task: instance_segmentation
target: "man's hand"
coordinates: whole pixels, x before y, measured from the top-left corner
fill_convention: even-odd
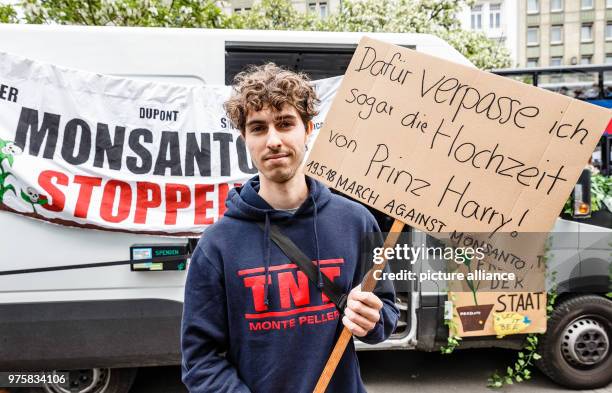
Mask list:
[[[344,326],[350,330],[352,334],[358,337],[364,337],[373,329],[380,318],[380,311],[383,306],[382,302],[376,295],[371,292],[361,292],[361,284],[350,291],[347,300],[347,305],[344,312],[344,316],[342,320]]]

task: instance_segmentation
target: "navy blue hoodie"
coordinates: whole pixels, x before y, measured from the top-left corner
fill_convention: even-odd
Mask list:
[[[363,206],[331,193],[327,187],[307,177],[309,196],[295,213],[274,210],[258,195],[259,177],[254,177],[241,187],[231,190],[226,203],[228,209],[222,219],[204,232],[192,257],[187,277],[182,325],[182,378],[190,393],[219,392],[311,392],[343,327],[340,316],[335,307],[281,251],[257,223],[275,224],[307,255],[318,262],[319,274],[325,274],[347,293],[361,282],[363,271],[360,266],[360,241],[364,234],[379,231],[373,216]],[[372,344],[385,340],[395,328],[399,313],[394,303],[394,292],[391,282],[380,281],[375,292],[382,300],[381,319],[374,328],[362,341]],[[351,341],[329,385],[328,392],[364,392],[354,345]]]

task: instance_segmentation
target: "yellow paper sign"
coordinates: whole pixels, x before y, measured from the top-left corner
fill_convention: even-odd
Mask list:
[[[516,334],[521,332],[531,325],[532,321],[530,320],[528,316],[524,315],[514,312],[501,312],[493,314],[494,330],[498,337],[501,338],[506,335],[511,334]]]

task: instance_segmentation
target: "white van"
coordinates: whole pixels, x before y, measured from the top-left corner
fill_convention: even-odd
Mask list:
[[[192,248],[194,240],[72,228],[48,224],[0,210],[0,316],[0,370],[74,370],[71,375],[76,384],[74,392],[103,393],[126,393],[138,367],[181,364],[179,342],[185,270],[172,270],[152,273],[132,270],[126,265],[2,275],[1,271],[125,260],[130,258],[130,247],[139,244]],[[184,84],[228,84],[245,65],[269,61],[308,73],[313,80],[343,75],[362,33],[294,32],[230,30],[16,25],[0,25],[0,51],[72,68],[125,77]],[[401,321],[395,334],[385,342],[367,349],[413,349],[434,351],[446,342],[448,331],[443,322],[444,288],[422,288],[416,285],[397,292]],[[579,364],[560,377],[553,375],[558,382],[577,387],[594,387],[593,381],[610,381],[612,322],[612,302],[603,303],[608,313],[596,320],[606,328],[600,342],[607,347],[607,358],[587,366]],[[367,34],[373,37],[466,65],[471,65],[459,52],[437,37],[419,34]],[[464,340],[461,347],[497,346],[519,348],[523,336],[507,339],[481,338]],[[555,230],[572,233],[597,230],[588,225],[559,219]],[[577,256],[573,268],[580,265],[580,244],[576,243],[569,251]],[[608,288],[602,285],[592,288],[592,293],[606,293]],[[46,392],[63,392],[58,385],[48,385]],[[415,241],[426,241],[424,234],[414,230]],[[571,271],[564,279],[569,282]]]

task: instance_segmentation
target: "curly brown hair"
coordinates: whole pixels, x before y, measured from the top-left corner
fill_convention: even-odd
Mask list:
[[[318,113],[317,108],[319,101],[307,75],[284,69],[273,63],[268,63],[260,66],[251,66],[246,70],[236,75],[233,85],[233,93],[230,99],[224,103],[224,108],[233,126],[238,129],[244,134],[247,115],[250,111],[257,112],[268,106],[280,111],[285,104],[289,104],[295,107],[305,126]]]

